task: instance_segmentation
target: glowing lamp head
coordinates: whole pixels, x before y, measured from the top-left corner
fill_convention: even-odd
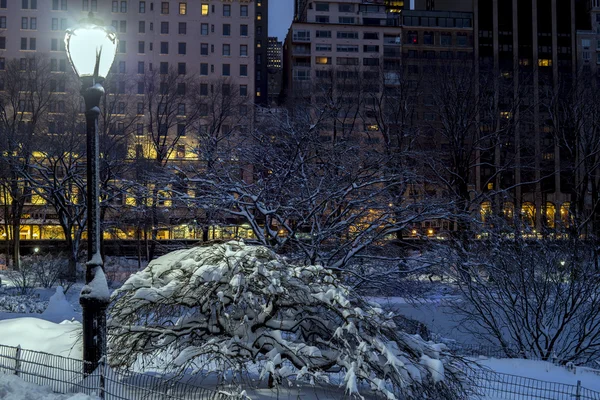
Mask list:
[[[84,20],[78,25],[67,30],[65,37],[65,41],[66,49],[69,60],[75,71],[80,78],[89,77],[98,78],[102,80],[106,77],[110,70],[116,54],[118,43],[117,35],[113,27],[108,27],[102,26],[100,21],[91,17]]]

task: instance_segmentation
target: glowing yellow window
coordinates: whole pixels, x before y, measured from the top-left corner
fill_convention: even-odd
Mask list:
[[[486,222],[486,220],[491,214],[491,202],[487,201],[483,201],[485,202],[481,203],[480,213],[482,222]]]
[[[511,118],[512,114],[511,112],[507,111],[504,111],[500,112],[500,114],[501,118],[506,119],[507,119]]]
[[[201,4],[201,15],[206,16],[209,14],[209,5],[207,4]]]
[[[538,66],[543,67],[548,67],[552,66],[552,60],[550,59],[538,59]]]
[[[187,3],[180,2],[179,5],[179,14],[182,15],[186,15],[187,13]]]
[[[316,64],[331,64],[332,62],[332,61],[331,57],[316,57],[315,60]]]
[[[487,189],[489,190],[493,190],[494,186],[495,185],[491,182],[487,184]]]
[[[261,13],[257,13],[256,19],[260,21],[261,19],[262,21],[262,15]]]
[[[368,125],[367,127],[367,131],[379,131],[379,126],[376,124],[372,124],[374,125]]]

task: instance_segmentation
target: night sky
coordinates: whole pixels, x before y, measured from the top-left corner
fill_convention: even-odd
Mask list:
[[[293,14],[293,0],[269,0],[269,36],[277,36],[281,42],[283,41],[286,35],[292,20]]]

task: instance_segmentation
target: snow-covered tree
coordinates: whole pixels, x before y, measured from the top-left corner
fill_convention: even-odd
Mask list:
[[[245,245],[242,241],[228,243],[177,251],[152,261],[147,268],[132,276],[113,296],[109,326],[110,364],[115,367],[131,367],[137,360],[158,357],[168,357],[170,366],[181,372],[193,370],[197,373],[215,373],[221,378],[250,370],[252,364],[258,363],[261,378],[269,376],[276,382],[287,380],[327,381],[331,373],[342,372],[342,384],[349,395],[357,395],[370,389],[391,399],[420,398],[461,398],[464,389],[460,380],[462,364],[448,352],[445,346],[424,341],[419,337],[399,332],[391,317],[375,304],[367,303],[338,281],[335,275],[321,266],[301,266],[291,265],[266,247]]]
[[[453,246],[447,264],[456,266],[448,270],[455,273],[454,280],[463,297],[454,308],[463,315],[466,321],[463,327],[472,330],[477,337],[502,348],[508,357],[540,358],[546,360],[556,359],[563,363],[584,363],[597,360],[600,352],[600,278],[596,264],[595,245],[575,236],[559,239],[546,238],[542,240],[523,237],[522,232],[523,227],[517,222],[511,231],[496,218],[493,227],[485,231],[488,240],[474,240],[467,246]],[[436,253],[435,257],[441,260],[440,253]]]

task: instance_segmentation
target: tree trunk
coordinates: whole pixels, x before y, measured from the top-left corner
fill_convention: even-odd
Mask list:
[[[16,215],[13,214],[12,223],[12,268],[15,270],[20,270],[21,265],[20,262],[20,214]]]

